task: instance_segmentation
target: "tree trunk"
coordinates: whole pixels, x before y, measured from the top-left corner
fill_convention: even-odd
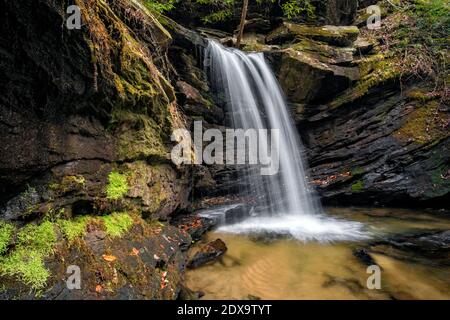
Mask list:
[[[236,45],[237,48],[240,48],[243,34],[246,20],[248,8],[248,4],[249,2],[248,0],[244,0],[242,11],[241,20]]]

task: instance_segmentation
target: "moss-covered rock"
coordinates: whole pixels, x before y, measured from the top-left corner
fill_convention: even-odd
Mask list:
[[[286,88],[288,96],[292,102],[303,103],[316,99],[322,100],[324,98],[323,93],[326,92],[332,95],[343,90],[348,87],[351,83],[359,78],[359,69],[351,67],[344,67],[323,63],[312,54],[306,53],[302,51],[298,51],[291,49],[286,49],[285,54],[282,59],[279,75],[283,88]]]
[[[335,108],[355,101],[363,97],[367,94],[371,92],[371,89],[375,88],[398,81],[402,73],[400,67],[398,57],[386,57],[380,53],[375,55],[363,58],[357,62],[361,75],[361,79],[357,83],[330,102],[330,107]]]
[[[136,205],[138,205],[145,216],[154,217],[156,215],[160,217],[165,217],[177,209],[183,209],[188,205],[189,187],[188,189],[189,181],[188,176],[179,175],[170,165],[165,164],[161,164],[154,166],[150,166],[146,163],[142,161],[131,163],[126,165],[127,170],[131,173],[128,181],[130,188],[128,194],[128,198]]]
[[[295,44],[286,45],[280,50],[272,50],[265,53],[274,63],[279,81],[285,92],[291,102],[303,104],[311,102],[316,103],[323,103],[328,99],[347,89],[356,81],[360,79],[360,70],[354,62],[354,57],[355,49],[351,48],[344,48],[332,46],[323,42],[304,38],[298,40]]]
[[[435,100],[429,102],[423,101],[427,97],[420,96],[421,101],[407,117],[403,126],[394,133],[395,137],[403,141],[414,142],[421,144],[430,143],[435,143],[450,136],[450,132],[446,126],[449,120],[448,116],[443,113],[439,112],[440,102]],[[416,97],[417,92],[415,92],[413,97]]]
[[[296,42],[304,38],[308,38],[325,42],[333,45],[342,46],[350,46],[357,38],[359,34],[359,29],[355,26],[326,26],[318,27],[314,26],[290,23],[291,22],[286,22],[267,36],[266,41],[270,44],[280,44],[292,42]]]

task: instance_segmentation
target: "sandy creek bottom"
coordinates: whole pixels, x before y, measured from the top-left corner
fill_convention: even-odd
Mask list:
[[[402,257],[389,255],[389,250],[371,254],[375,261],[382,268],[381,275],[382,290],[369,290],[366,285],[368,277],[367,267],[352,254],[354,248],[367,247],[370,241],[410,232],[433,230],[450,230],[450,219],[442,215],[432,215],[425,212],[395,209],[337,208],[327,208],[327,215],[361,223],[371,230],[372,236],[368,239],[322,243],[315,241],[301,241],[289,239],[268,240],[263,237],[245,234],[236,234],[218,230],[208,233],[202,242],[210,241],[219,238],[225,242],[228,248],[227,253],[218,261],[187,272],[186,281],[188,288],[205,292],[203,299],[339,299],[450,299],[450,267],[425,258],[413,259],[406,255]]]

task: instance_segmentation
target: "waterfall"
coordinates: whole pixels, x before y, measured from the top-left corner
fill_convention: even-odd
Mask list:
[[[302,156],[303,148],[288,110],[283,93],[272,71],[266,62],[262,53],[255,53],[247,54],[235,49],[227,49],[216,42],[211,41],[206,52],[206,63],[209,68],[209,74],[215,90],[225,94],[225,103],[231,115],[234,128],[245,129],[275,129],[279,130],[279,141],[278,152],[280,161],[279,174],[263,177],[257,170],[251,169],[247,176],[248,180],[246,193],[259,200],[258,205],[267,209],[272,214],[314,214],[320,212],[320,207],[317,201],[313,200],[313,193],[308,186],[306,178],[304,162]]]
[[[220,43],[210,40],[205,53],[204,62],[213,90],[220,99],[218,103],[223,105],[231,115],[231,125],[236,129],[259,129],[278,130],[279,136],[278,152],[279,156],[279,172],[271,176],[262,176],[256,166],[250,166],[242,171],[242,177],[247,180],[246,189],[242,191],[243,195],[254,200],[257,216],[236,225],[223,226],[221,230],[240,233],[264,231],[290,234],[298,239],[307,240],[311,239],[328,240],[362,236],[361,225],[354,222],[345,222],[324,216],[319,202],[316,198],[314,191],[308,185],[305,162],[302,154],[304,149],[289,112],[284,94],[273,72],[264,57],[263,53],[245,53],[236,49],[223,47]]]

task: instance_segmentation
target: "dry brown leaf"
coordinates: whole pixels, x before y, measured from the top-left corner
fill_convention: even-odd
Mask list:
[[[103,255],[102,257],[105,261],[110,262],[114,262],[117,258],[115,256],[111,255]]]

